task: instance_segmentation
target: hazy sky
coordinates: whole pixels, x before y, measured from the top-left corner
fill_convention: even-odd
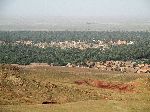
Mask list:
[[[150,0],[0,0],[0,16],[2,17],[6,16],[13,17],[37,17],[56,16],[65,16],[82,17],[86,16],[99,17],[124,17],[134,18],[135,17],[146,18],[150,18]]]

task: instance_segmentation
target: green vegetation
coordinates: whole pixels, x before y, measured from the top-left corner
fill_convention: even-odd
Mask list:
[[[63,40],[69,41],[73,40],[77,41],[79,40],[83,41],[85,40],[89,42],[92,42],[93,38],[96,40],[116,40],[121,39],[129,41],[132,40],[132,41],[139,40],[137,41],[142,40],[146,38],[148,39],[150,36],[150,32],[146,31],[98,31],[100,32],[96,31],[0,31],[0,40],[7,41],[5,42],[10,42],[20,40],[30,40],[36,42],[42,42],[59,41],[65,41]]]
[[[0,45],[0,63],[15,64],[29,64],[34,62],[39,63],[54,63],[54,65],[66,65],[67,63],[82,64],[86,62],[87,60],[98,61],[117,60],[134,60],[132,61],[138,60],[142,60],[148,63],[150,62],[150,41],[146,41],[148,40],[132,45],[124,46],[114,46],[104,51],[99,49],[88,49],[84,50],[74,49],[68,49],[52,48],[50,47],[45,49],[32,46],[18,45]]]
[[[146,63],[150,63],[150,32],[135,32],[115,31],[111,32],[105,31],[101,32],[87,31],[86,32],[60,31],[49,32],[43,31],[34,31],[36,32],[28,31],[19,31],[7,32],[1,31],[0,34],[0,41],[4,41],[6,43],[4,44],[0,44],[0,63],[13,64],[21,64],[26,65],[34,62],[41,63],[52,63],[55,65],[65,65],[68,63],[78,64],[76,65],[84,64],[87,60],[96,61],[117,60],[128,60],[139,61],[143,61]],[[101,50],[103,49],[87,49],[83,50],[77,49],[64,49],[52,47],[45,48],[45,49],[29,45],[24,45],[20,44],[16,45],[10,43],[20,40],[30,40],[34,42],[34,43],[39,42],[61,41],[69,41],[73,40],[77,41],[79,40],[89,42],[93,42],[93,37],[95,41],[96,40],[102,40],[106,42],[113,40],[114,41],[119,39],[121,40],[132,41],[136,42],[132,45],[110,46],[109,45],[109,49]]]

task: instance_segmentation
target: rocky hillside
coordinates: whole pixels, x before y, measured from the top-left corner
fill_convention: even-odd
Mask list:
[[[138,76],[130,76],[130,78],[127,76],[123,77],[124,81],[121,81],[123,76],[113,72],[110,78],[110,74],[106,73],[102,73],[97,70],[88,69],[74,68],[61,68],[49,67],[41,68],[43,67],[37,68],[26,69],[10,65],[0,65],[0,105],[21,104],[58,104],[62,103],[82,101],[93,100],[98,100],[102,99],[109,100],[119,100],[117,101],[123,100],[123,101],[132,99],[137,100],[142,100],[146,102],[150,102],[150,98],[148,95],[150,92],[149,86],[150,81],[146,78],[138,79]],[[120,79],[120,81],[116,79]],[[106,74],[104,75],[101,74]]]

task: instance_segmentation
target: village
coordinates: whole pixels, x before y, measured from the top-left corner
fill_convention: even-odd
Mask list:
[[[115,71],[124,72],[122,73],[126,72],[129,73],[127,72],[138,73],[150,73],[150,65],[148,64],[137,64],[136,62],[128,61],[107,61],[105,62],[86,62],[86,65],[85,66],[81,65],[76,66],[76,65],[68,63],[66,66],[69,67],[79,67],[86,68],[84,67],[90,68],[99,69],[107,71]]]
[[[84,63],[80,64],[73,64],[69,63],[65,66],[59,66],[61,67],[76,68],[86,68],[95,69],[99,69],[103,71],[108,71],[110,72],[115,71],[123,73],[139,73],[137,74],[144,73],[150,73],[150,65],[148,64],[137,64],[136,62],[128,61],[114,61],[98,62],[93,62],[87,61],[87,62],[83,64]],[[29,65],[24,65],[12,64],[13,66],[17,66],[25,68],[43,67],[53,67],[58,66],[52,63],[50,65],[46,63],[32,63]]]
[[[41,48],[53,47],[57,47],[62,49],[71,48],[75,48],[83,50],[85,49],[92,48],[108,49],[110,45],[113,46],[127,45],[131,45],[135,43],[134,41],[129,41],[121,40],[111,41],[113,40],[108,41],[96,40],[94,38],[92,42],[82,41],[51,41],[50,43],[44,42],[38,42],[36,43],[32,41],[16,41],[11,44],[15,45],[19,45],[34,46]],[[129,72],[136,73],[150,73],[150,65],[146,64],[137,64],[136,62],[128,61],[115,61],[97,62],[93,62],[87,61],[86,63],[82,64],[75,64],[77,65],[70,63],[66,64],[66,66],[61,66],[64,67],[74,67],[87,68],[91,68],[104,70],[109,71]],[[55,66],[52,62],[51,65],[49,65],[46,63],[31,63],[30,65],[26,65],[25,67],[29,67],[44,66]],[[8,44],[3,41],[0,41],[0,45],[3,44]],[[15,65],[20,66],[22,65],[12,64]]]
[[[46,42],[39,42],[35,43],[35,42],[29,40],[25,41],[22,40],[16,41],[11,44],[16,45],[22,44],[20,45],[35,46],[40,48],[44,48],[42,49],[49,47],[57,47],[62,49],[73,48],[81,49],[82,50],[90,48],[98,48],[105,49],[109,48],[110,45],[116,46],[123,45],[129,45],[134,44],[134,41],[128,41],[128,42],[124,40],[120,40],[114,41],[111,40],[106,42],[107,41],[97,40],[93,39],[92,42],[83,41],[77,40],[79,41],[61,41],[55,42],[57,41],[51,41],[50,43]],[[0,41],[0,45],[3,44],[7,44],[3,41]]]

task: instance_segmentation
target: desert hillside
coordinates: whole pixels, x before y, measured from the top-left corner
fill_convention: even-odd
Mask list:
[[[105,110],[111,111],[113,105],[118,106],[117,112],[119,112],[119,108],[123,108],[123,103],[127,103],[125,110],[130,112],[137,111],[147,112],[150,108],[149,104],[150,100],[149,93],[150,95],[150,85],[149,74],[134,74],[115,72],[103,71],[98,69],[88,68],[78,68],[56,67],[34,67],[26,68],[9,65],[0,65],[0,106],[0,110],[3,112],[12,111],[16,112],[20,112],[20,110],[27,112],[31,111],[33,109],[42,112],[47,112],[50,108],[50,111],[55,110],[62,110],[62,106],[68,112],[71,108],[75,108],[79,104],[78,109],[74,109],[70,111],[77,111],[81,109],[90,110],[82,107],[87,106],[90,104],[93,109],[97,112],[97,108],[101,108],[103,104],[102,102],[106,103],[104,111]],[[28,109],[22,109],[30,107]],[[100,105],[96,104],[99,103]],[[96,108],[93,107],[96,106]]]

